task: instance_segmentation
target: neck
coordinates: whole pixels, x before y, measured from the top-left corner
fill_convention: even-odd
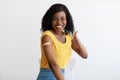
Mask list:
[[[62,31],[57,32],[57,31],[52,30],[53,34],[58,35],[60,36],[64,34],[64,32]]]

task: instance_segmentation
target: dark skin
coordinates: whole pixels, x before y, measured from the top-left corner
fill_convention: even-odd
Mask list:
[[[77,37],[77,32],[79,31],[76,31],[73,36],[72,43],[72,48],[77,54],[81,56],[81,57],[86,59],[88,57],[87,52],[87,51],[84,46]]]
[[[64,77],[61,72],[60,68],[55,59],[54,52],[52,48],[52,45],[53,43],[50,37],[46,35],[42,37],[42,44],[47,43],[45,42],[49,42],[51,44],[44,46],[43,47],[43,48],[45,52],[46,57],[50,68],[54,74],[57,79],[58,80],[65,80]],[[51,30],[51,31],[61,43],[65,43],[66,42],[65,35],[62,31],[63,31],[65,27],[67,22],[66,20],[66,16],[64,12],[62,11],[59,12],[54,15],[54,18],[52,22],[53,30]],[[87,52],[83,44],[78,40],[77,35],[77,31],[73,34],[73,38],[71,42],[72,42],[71,48],[83,58],[87,59],[85,58],[87,58]],[[58,27],[59,26],[61,27]]]

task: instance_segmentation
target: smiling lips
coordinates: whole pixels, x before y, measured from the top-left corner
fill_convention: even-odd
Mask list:
[[[63,26],[56,26],[57,28],[61,28]]]

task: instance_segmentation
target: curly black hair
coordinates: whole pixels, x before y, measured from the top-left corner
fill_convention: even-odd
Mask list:
[[[52,22],[52,17],[53,19],[54,14],[60,11],[64,11],[66,15],[67,22],[66,26],[64,30],[66,34],[68,33],[72,33],[73,35],[74,30],[74,26],[73,22],[72,17],[68,9],[65,5],[60,3],[55,3],[57,4],[54,4],[49,8],[45,14],[42,19],[42,25],[41,29],[42,31],[51,30],[54,28],[51,26]]]

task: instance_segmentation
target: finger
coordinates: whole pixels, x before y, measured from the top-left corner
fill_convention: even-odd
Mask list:
[[[73,35],[73,38],[75,38],[77,34],[78,31],[75,31]]]

